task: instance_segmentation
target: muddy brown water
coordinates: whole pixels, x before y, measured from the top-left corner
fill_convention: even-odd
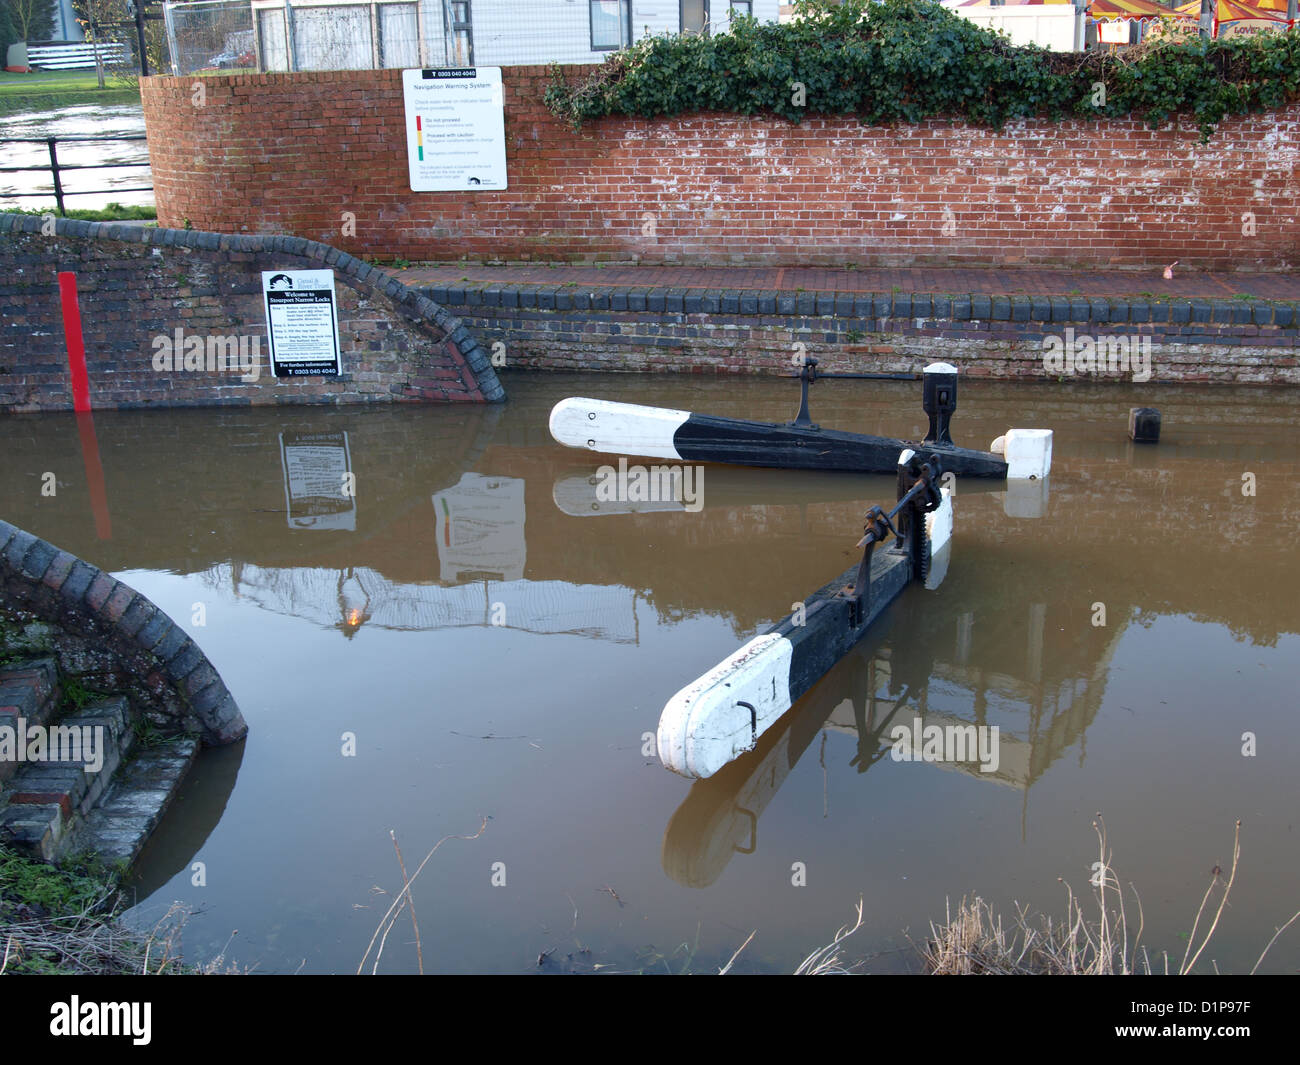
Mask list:
[[[401,881],[390,829],[412,870],[442,836],[480,835],[446,842],[412,888],[427,971],[524,972],[545,971],[715,971],[755,929],[739,969],[787,972],[864,906],[864,925],[847,947],[876,971],[916,970],[916,947],[949,906],[976,894],[1009,916],[1017,903],[1061,916],[1066,882],[1085,894],[1099,854],[1092,822],[1103,814],[1114,872],[1141,897],[1146,950],[1179,961],[1213,866],[1230,866],[1234,821],[1244,822],[1238,882],[1201,969],[1249,970],[1277,928],[1300,907],[1300,827],[1296,823],[1300,643],[1296,395],[1285,391],[965,383],[953,438],[979,448],[1012,425],[1055,429],[1055,462],[1043,517],[1007,517],[1002,493],[958,485],[955,543],[945,581],[933,592],[912,585],[877,626],[748,756],[707,782],[692,783],[663,769],[645,744],[667,699],[852,563],[865,507],[893,499],[891,479],[706,467],[699,512],[592,506],[590,479],[607,459],[554,445],[545,426],[550,405],[565,395],[588,395],[777,421],[794,415],[793,381],[508,374],[509,403],[497,408],[202,410],[101,413],[94,420],[105,489],[97,509],[72,415],[12,416],[0,421],[0,514],[105,568],[153,598],[202,645],[237,697],[252,730],[243,745],[205,752],[136,868],[134,921],[155,921],[174,899],[195,908],[184,941],[196,961],[221,951],[258,971],[354,972]],[[905,437],[923,432],[919,383],[822,380],[813,391],[813,416],[825,426]],[[893,760],[887,730],[920,716],[924,723],[999,726],[998,769]],[[1163,443],[1144,449],[1126,441],[1127,408],[1151,403],[1165,413]],[[405,915],[387,939],[380,971],[416,971],[414,937]],[[1300,933],[1276,944],[1261,968],[1278,973],[1300,967]],[[355,500],[332,494],[343,472],[355,474]],[[55,473],[57,495],[41,495],[44,473]]]

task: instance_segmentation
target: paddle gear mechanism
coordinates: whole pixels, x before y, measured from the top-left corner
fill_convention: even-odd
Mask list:
[[[795,419],[791,422],[787,423],[789,427],[810,430],[818,430],[821,426],[811,421],[809,407],[809,386],[816,381],[816,369],[818,361],[815,357],[804,355],[799,377],[801,382],[801,396],[800,407]]]
[[[856,546],[865,548],[854,585],[844,590],[851,603],[850,621],[858,625],[870,606],[871,564],[874,547],[890,535],[894,537],[894,550],[907,552],[911,557],[912,572],[915,578],[924,581],[929,572],[931,556],[930,541],[926,528],[925,514],[937,510],[943,500],[938,482],[943,474],[939,459],[932,455],[927,460],[908,450],[898,465],[898,502],[888,514],[878,505],[870,507],[865,516],[864,534]]]

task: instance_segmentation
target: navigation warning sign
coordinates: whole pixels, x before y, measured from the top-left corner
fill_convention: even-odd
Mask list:
[[[507,178],[502,84],[500,67],[403,70],[403,79],[410,187],[417,192],[500,190],[507,188]]]

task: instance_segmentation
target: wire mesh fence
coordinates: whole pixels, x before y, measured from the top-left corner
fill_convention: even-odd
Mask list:
[[[259,70],[254,28],[253,10],[248,0],[198,0],[198,2],[166,4],[165,19],[173,74],[182,75],[212,71]]]

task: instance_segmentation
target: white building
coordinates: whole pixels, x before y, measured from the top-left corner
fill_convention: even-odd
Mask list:
[[[1016,46],[1036,45],[1057,52],[1080,52],[1086,49],[1088,19],[1086,7],[1062,2],[1008,5],[987,3],[963,4],[958,0],[942,0],[945,6],[955,14],[981,27],[1005,33]]]
[[[84,32],[77,20],[77,16],[72,6],[71,0],[58,0],[53,9],[50,25],[50,40],[62,42],[80,42],[85,40]]]
[[[599,62],[611,52],[647,35],[726,31],[734,14],[752,15],[762,21],[776,22],[781,0],[360,0],[287,0],[252,0],[258,52],[263,70],[362,69],[377,67],[496,66]]]

